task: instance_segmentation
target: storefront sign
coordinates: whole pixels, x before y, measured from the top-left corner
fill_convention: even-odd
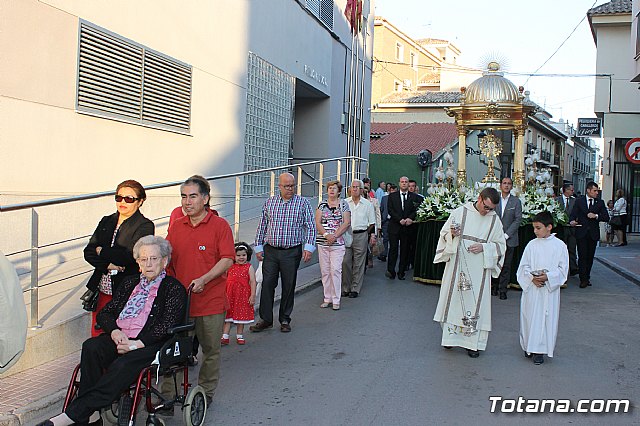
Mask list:
[[[636,164],[640,164],[640,138],[633,138],[628,141],[625,146],[625,155],[628,161]]]
[[[577,137],[601,137],[601,118],[578,118],[578,122]]]
[[[320,74],[314,69],[310,66],[304,65],[304,73],[309,77],[324,86],[327,86],[327,80],[325,76]]]

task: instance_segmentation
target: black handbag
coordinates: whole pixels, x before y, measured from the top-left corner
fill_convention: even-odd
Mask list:
[[[99,290],[87,290],[81,297],[82,302],[82,306],[85,311],[92,312],[96,311],[99,293]]]
[[[610,220],[609,224],[616,226],[621,226],[623,225],[621,216],[613,216]]]

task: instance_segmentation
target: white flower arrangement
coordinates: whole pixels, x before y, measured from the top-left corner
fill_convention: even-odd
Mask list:
[[[451,212],[460,206],[470,201],[475,201],[479,194],[479,190],[467,187],[451,187],[441,184],[430,184],[424,200],[417,210],[417,221],[438,220],[446,220],[449,216]],[[545,210],[551,213],[556,225],[563,225],[568,223],[568,218],[562,206],[543,188],[539,185],[533,185],[529,184],[525,192],[518,196],[523,206],[522,223],[523,225],[531,223],[531,219],[537,214]]]

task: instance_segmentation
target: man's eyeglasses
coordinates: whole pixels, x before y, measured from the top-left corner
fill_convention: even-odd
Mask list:
[[[139,198],[128,196],[115,195],[115,201],[117,202],[121,202],[124,200],[127,204],[131,204],[138,200],[139,200]]]
[[[491,207],[487,206],[487,205],[484,200],[485,199],[481,199],[483,205],[485,210],[490,211],[494,210],[495,208],[496,207]]]
[[[142,264],[146,264],[147,262],[151,261],[152,264],[154,264],[160,260],[161,258],[162,257],[152,256],[152,257],[145,258],[147,257],[140,258],[139,257],[138,262]]]
[[[295,188],[295,184],[293,185],[281,185],[281,187],[285,189],[292,190]]]

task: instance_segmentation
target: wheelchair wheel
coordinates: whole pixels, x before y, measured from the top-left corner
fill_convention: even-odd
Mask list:
[[[109,425],[118,425],[118,407],[119,403],[116,400],[111,406],[101,410],[101,416],[104,424]]]
[[[121,396],[118,407],[117,426],[129,426],[129,418],[133,409],[133,399],[127,392]],[[135,417],[133,422],[135,425]]]
[[[206,395],[203,388],[200,386],[194,386],[187,394],[183,406],[183,418],[186,426],[200,426],[204,424],[207,407]]]

